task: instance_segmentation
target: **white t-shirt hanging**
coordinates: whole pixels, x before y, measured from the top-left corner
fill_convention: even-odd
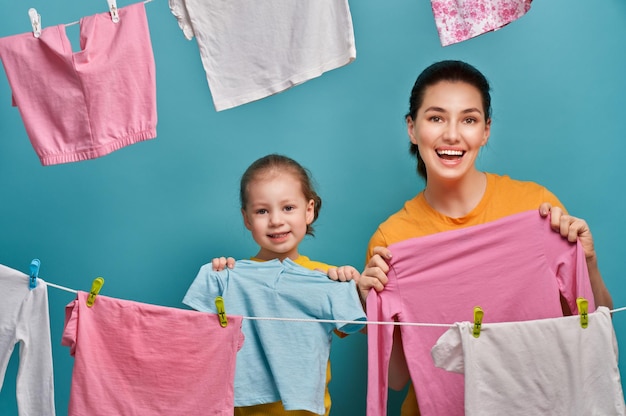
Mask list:
[[[261,1],[237,0],[169,0],[169,6],[188,40],[196,37],[203,65],[216,110],[224,110],[273,95],[351,62],[357,57],[351,14],[347,0],[283,0]]]
[[[472,335],[473,322],[459,322],[440,337],[431,352],[436,366],[451,371],[465,374],[465,415],[501,414],[515,416],[555,415],[584,416],[589,415],[622,416],[626,413],[617,360],[618,348],[609,310],[605,307],[598,307],[595,313],[590,313],[588,327],[583,329],[580,323],[580,316],[573,316],[526,321],[482,324],[479,338]]]

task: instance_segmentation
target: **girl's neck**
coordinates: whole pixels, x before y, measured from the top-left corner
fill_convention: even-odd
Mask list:
[[[281,261],[281,262],[287,258],[288,258],[294,261],[300,256],[298,252],[286,254],[269,253],[264,251],[265,250],[260,250],[254,258],[265,261],[268,261],[277,259]]]
[[[452,218],[458,218],[463,217],[470,213],[480,202],[484,195],[487,185],[487,178],[485,173],[476,170],[471,173],[458,180],[448,181],[444,179],[428,180],[424,192],[425,199],[431,207],[442,214]]]

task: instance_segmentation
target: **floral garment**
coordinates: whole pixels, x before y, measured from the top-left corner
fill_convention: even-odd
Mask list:
[[[442,46],[445,46],[463,41],[490,31],[496,30],[523,16],[530,8],[532,0],[431,0],[432,10]]]

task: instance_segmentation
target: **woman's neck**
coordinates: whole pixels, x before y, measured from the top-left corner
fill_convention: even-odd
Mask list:
[[[466,216],[479,204],[483,197],[487,186],[487,178],[485,173],[477,170],[469,174],[458,180],[450,181],[440,179],[434,180],[428,179],[424,193],[426,200],[431,207],[442,214],[452,218],[458,218]]]

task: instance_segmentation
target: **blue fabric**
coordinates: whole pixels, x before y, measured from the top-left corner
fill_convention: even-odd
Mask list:
[[[212,270],[212,264],[203,265],[182,302],[196,310],[215,313],[215,296],[223,296],[226,313],[251,317],[266,317],[355,321],[365,321],[366,317],[360,303],[354,281],[340,282],[331,280],[323,273],[303,268],[287,258],[282,262],[278,260],[259,262],[248,260],[238,260],[234,268],[217,272]],[[244,319],[242,329],[246,339],[237,356],[235,383],[235,407],[282,401],[286,410],[306,410],[323,415],[326,371],[333,330],[338,329],[348,334],[359,330],[365,325],[357,324],[255,320]]]

